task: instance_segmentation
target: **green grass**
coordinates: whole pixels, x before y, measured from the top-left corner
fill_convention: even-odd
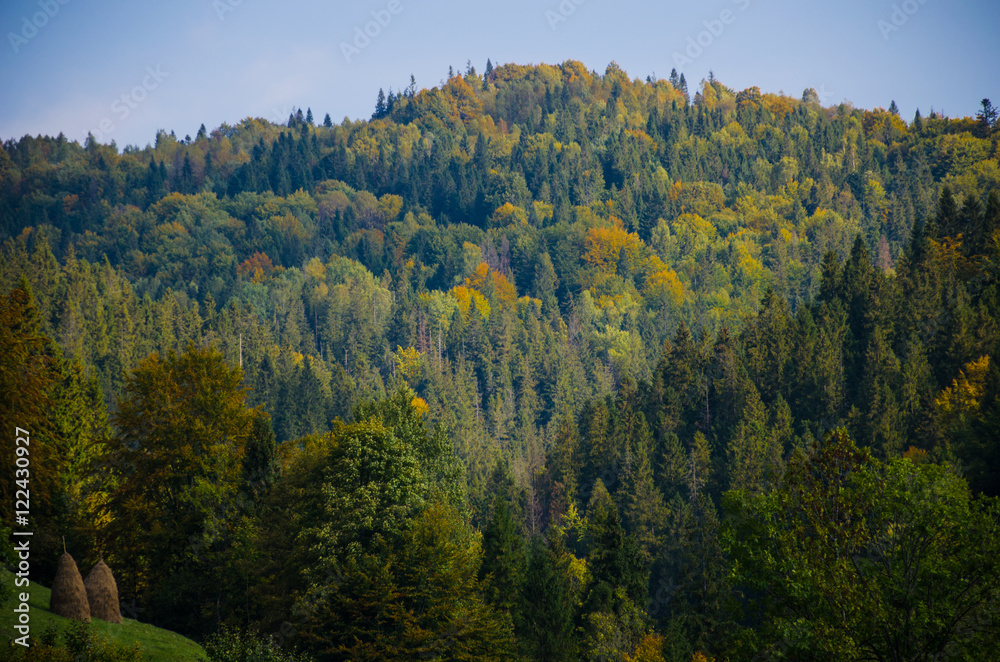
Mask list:
[[[173,632],[126,618],[121,626],[92,618],[91,627],[99,636],[129,645],[139,643],[149,662],[173,662],[206,661],[207,657],[202,647],[193,641]],[[55,624],[61,636],[71,620],[52,614],[48,609],[51,590],[33,582],[28,589],[30,611],[31,641],[35,642],[46,629]],[[0,610],[0,631],[5,639],[1,646],[6,646],[6,641],[19,636],[13,629],[15,622],[13,609],[16,605],[16,599],[11,599]],[[0,579],[9,586],[13,586],[13,574],[0,568]],[[18,594],[26,589],[15,589]]]

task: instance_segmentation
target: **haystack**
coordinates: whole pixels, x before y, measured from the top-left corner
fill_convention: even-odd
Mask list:
[[[72,556],[65,552],[60,559],[56,575],[52,585],[49,610],[53,613],[64,617],[86,622],[91,622],[90,611],[87,593],[82,577]]]
[[[116,582],[110,569],[102,559],[90,572],[84,583],[89,604],[91,616],[111,623],[122,624],[122,619]]]

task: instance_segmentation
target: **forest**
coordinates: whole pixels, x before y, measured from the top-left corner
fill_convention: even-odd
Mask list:
[[[470,64],[433,89],[418,89],[416,80],[379,94],[370,120],[334,122],[297,109],[282,125],[254,117],[182,138],[161,130],[146,148],[42,136],[5,140],[0,154],[0,420],[32,432],[32,581],[50,585],[63,544],[84,567],[105,559],[115,574],[125,614],[203,642],[212,661],[467,660],[694,662],[733,660],[993,660],[1000,643],[1000,126],[988,98],[974,119],[917,113],[823,105],[814,89],[795,96],[731,89],[711,75],[691,95],[684,77],[634,79],[613,62],[602,75],[580,64],[492,66],[480,73]],[[14,521],[14,474],[0,475],[1,528]],[[2,563],[14,566],[10,529],[3,529]],[[0,454],[14,458],[14,438],[3,433]],[[48,659],[42,646],[13,659]]]

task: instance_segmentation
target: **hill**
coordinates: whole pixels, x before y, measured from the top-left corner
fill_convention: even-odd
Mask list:
[[[471,68],[434,88],[380,94],[370,120],[316,123],[311,112],[293,112],[284,124],[253,118],[181,138],[162,130],[145,149],[30,135],[4,142],[0,157],[0,347],[0,416],[31,432],[30,477],[38,577],[47,582],[63,535],[83,559],[106,556],[145,618],[197,639],[226,627],[250,629],[248,647],[278,638],[283,650],[343,659],[690,659],[697,651],[721,659],[982,658],[1000,642],[996,504],[1000,480],[1000,134],[989,99],[978,118],[900,117],[897,109],[827,106],[813,89],[794,96],[733,89],[710,77],[691,95],[683,78],[635,80],[613,63],[601,74],[570,61],[555,65]],[[0,520],[11,521],[16,485],[0,478]],[[15,457],[15,439],[0,435],[0,457]]]
[[[98,619],[92,619],[91,629],[99,635],[120,644],[131,645],[137,642],[150,662],[191,662],[207,660],[204,650],[195,642],[176,633],[125,617],[122,625],[114,625]],[[30,586],[31,642],[36,643],[43,632],[52,627],[57,629],[61,640],[66,630],[72,621],[51,613],[48,609],[51,590],[37,583]],[[16,636],[13,629],[14,621],[12,602],[7,602],[0,611],[0,627],[5,643]],[[0,580],[13,584],[13,575],[8,571],[0,569]]]

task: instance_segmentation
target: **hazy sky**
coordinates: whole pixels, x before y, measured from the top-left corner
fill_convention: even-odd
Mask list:
[[[464,70],[468,59],[481,74],[486,62],[553,63],[575,58],[601,74],[613,59],[633,77],[667,77],[674,66],[686,75],[692,92],[711,69],[721,82],[737,90],[753,86],[798,97],[807,86],[817,88],[825,105],[849,100],[859,107],[887,107],[894,98],[907,120],[918,106],[925,116],[932,107],[953,117],[975,114],[983,96],[1000,105],[1000,71],[997,54],[1000,14],[999,1],[949,2],[942,0],[719,0],[698,3],[591,0],[424,2],[413,0],[367,0],[359,2],[240,0],[175,0],[168,2],[93,0],[0,0],[0,139],[63,132],[72,140],[82,140],[90,130],[104,142],[146,145],[160,128],[194,136],[201,122],[210,129],[251,115],[284,122],[293,107],[312,108],[319,122],[327,112],[337,121],[371,116],[379,87],[405,88],[412,72],[419,87],[433,87],[446,77],[449,65]]]

